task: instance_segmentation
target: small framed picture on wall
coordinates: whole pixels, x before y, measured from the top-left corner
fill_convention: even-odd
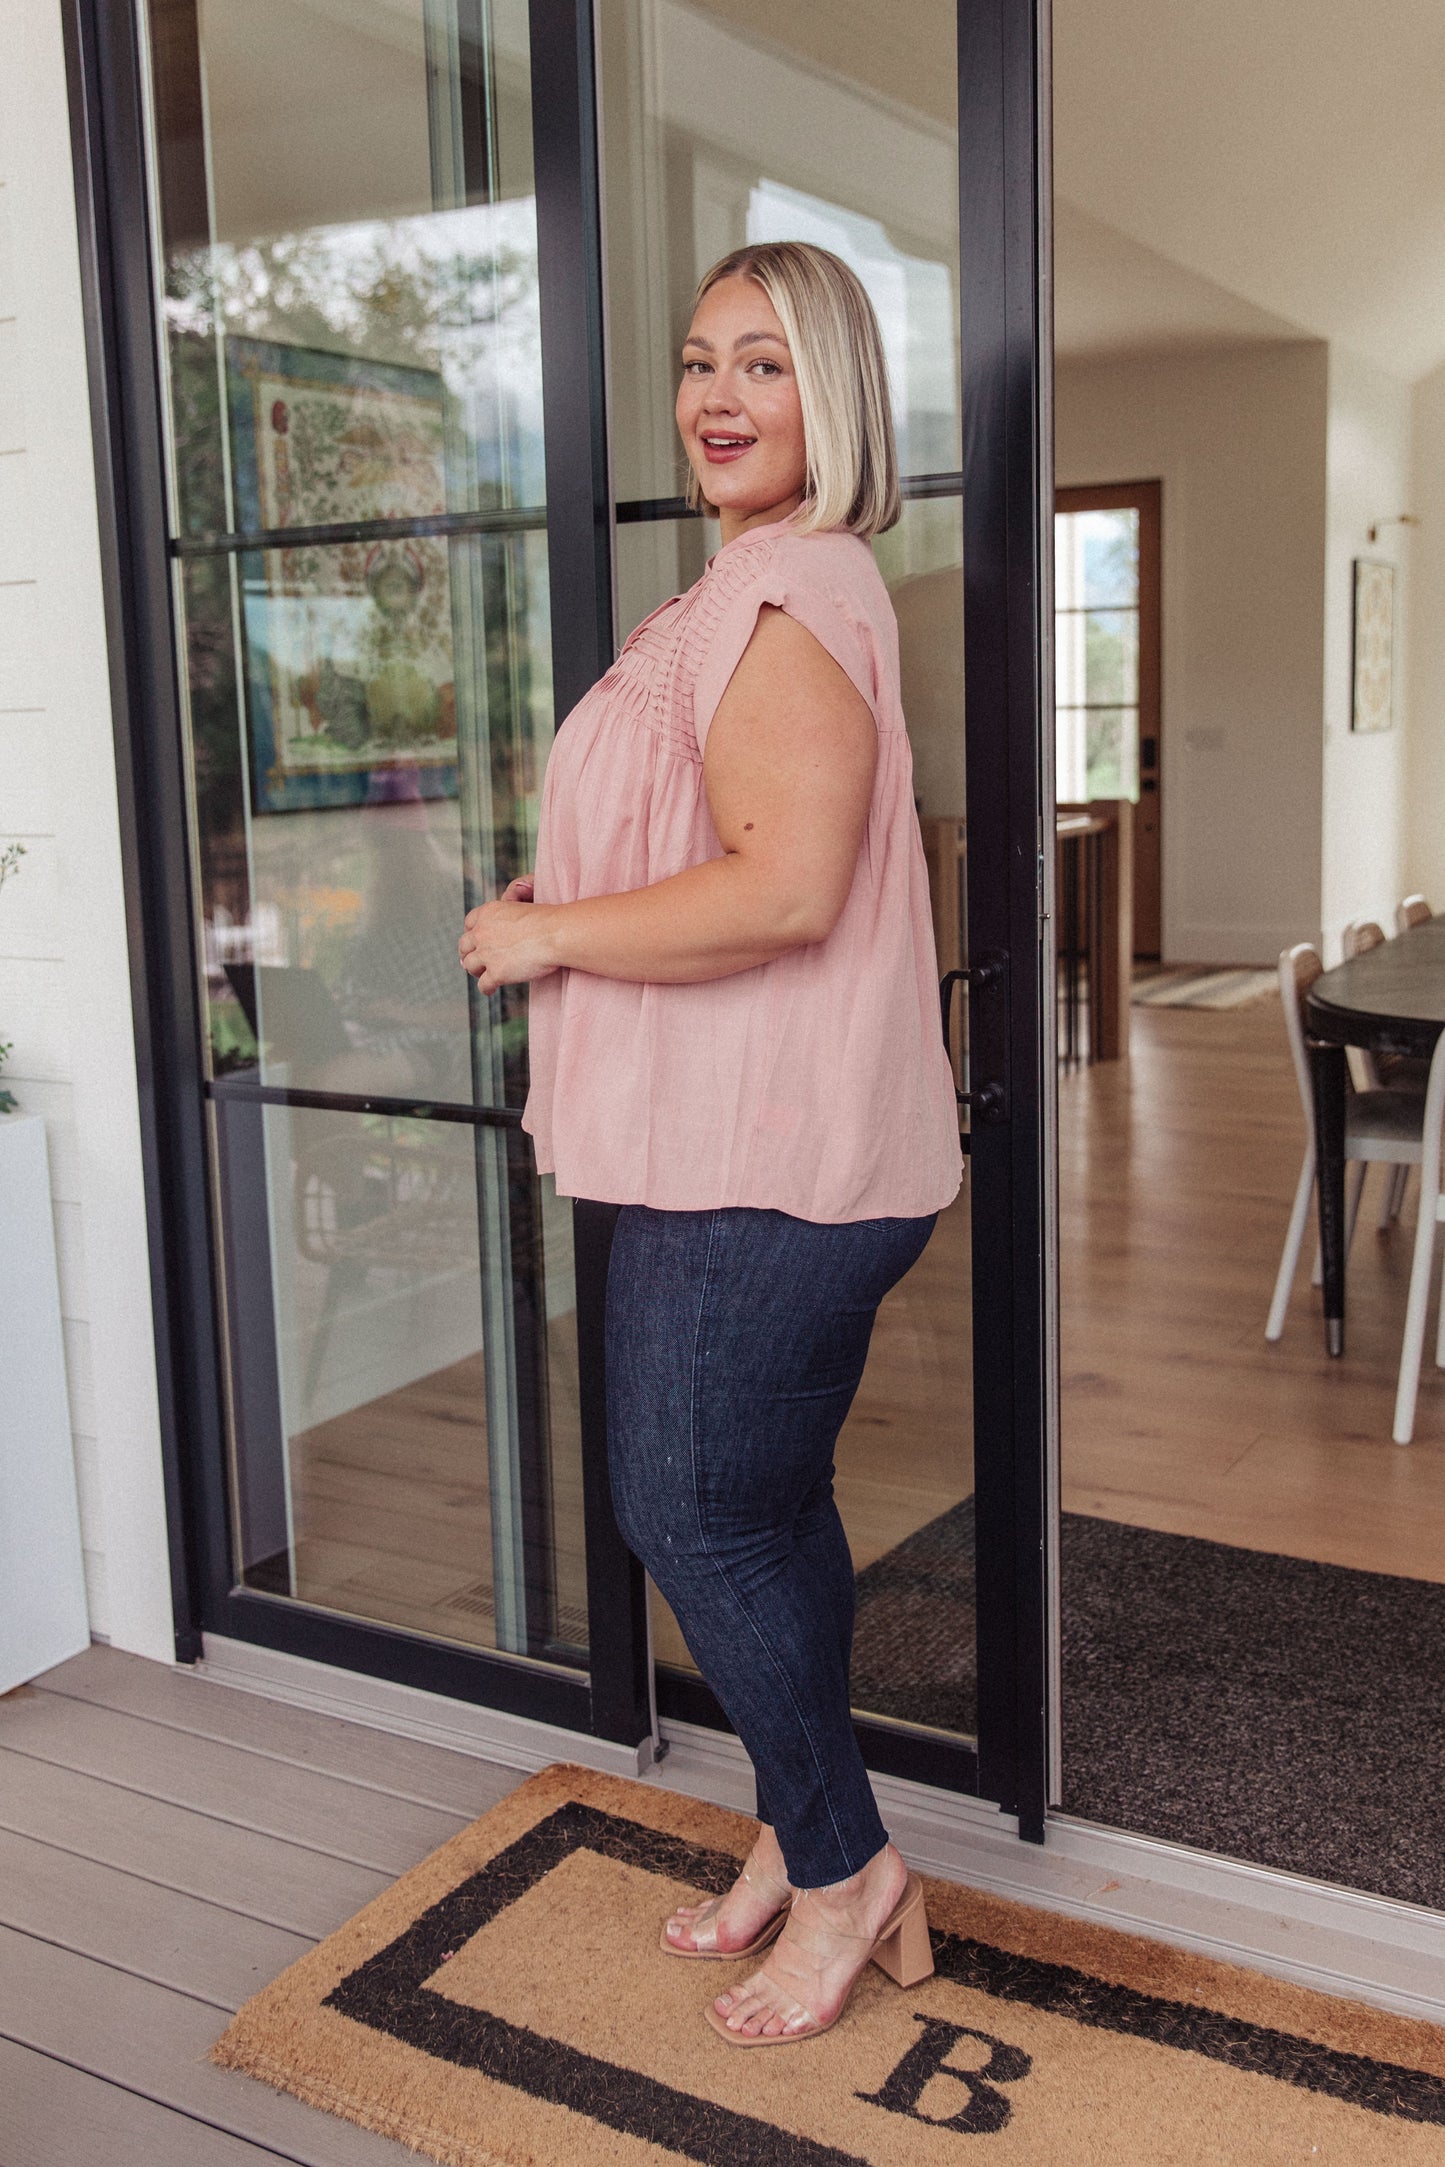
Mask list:
[[[1393,726],[1393,671],[1395,566],[1379,561],[1356,559],[1353,564],[1352,730],[1360,733],[1385,731]]]

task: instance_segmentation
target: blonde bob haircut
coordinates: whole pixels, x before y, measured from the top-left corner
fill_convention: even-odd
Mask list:
[[[694,308],[714,285],[732,276],[750,277],[763,289],[781,322],[797,376],[807,461],[804,501],[795,524],[799,533],[846,529],[868,539],[895,526],[901,515],[897,457],[882,339],[872,304],[856,275],[839,257],[818,246],[800,242],[774,242],[741,247],[714,264],[698,284]],[[695,474],[689,472],[686,501],[695,510],[705,501]]]

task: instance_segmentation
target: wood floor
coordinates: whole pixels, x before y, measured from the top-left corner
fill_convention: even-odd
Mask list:
[[[421,1858],[515,1787],[515,1772],[463,1755],[279,1704],[99,1646],[0,1701],[0,2160],[4,2167],[261,2167],[278,2160],[309,2167],[403,2167],[413,2153],[205,2061],[206,2052],[239,2004]]]
[[[495,1646],[484,1366],[479,1354],[298,1434],[290,1446],[291,1497],[295,1528],[294,1581],[280,1591],[341,1612],[475,1645]],[[839,1444],[837,1491],[856,1566],[861,1569],[972,1489],[968,1194],[966,1188],[941,1221],[922,1259],[882,1306],[863,1383]],[[586,1603],[574,1317],[568,1314],[549,1326],[555,1595],[561,1639],[586,1645]],[[659,1659],[691,1668],[683,1640],[664,1602],[654,1597],[654,1639]]]
[[[292,1583],[279,1589],[311,1604],[474,1646],[496,1647],[484,1356],[479,1353],[297,1434],[290,1446],[291,1504],[295,1529]],[[587,1633],[575,1318],[570,1312],[549,1326],[553,1614],[558,1639],[585,1649]]]
[[[1432,1580],[1445,1580],[1445,1376],[1426,1359],[1414,1444],[1396,1447],[1390,1435],[1415,1213],[1414,1178],[1402,1221],[1384,1238],[1374,1230],[1383,1171],[1369,1174],[1348,1275],[1347,1354],[1327,1359],[1307,1244],[1283,1339],[1269,1346],[1263,1331],[1303,1145],[1302,1116],[1276,1000],[1234,1012],[1133,1009],[1133,1059],[1075,1072],[1060,1081],[1063,1392],[1064,1509],[1266,1551]]]

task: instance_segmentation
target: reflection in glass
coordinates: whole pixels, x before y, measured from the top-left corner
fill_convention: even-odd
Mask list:
[[[164,189],[165,299],[172,395],[172,443],[181,532],[245,531],[256,502],[235,470],[225,420],[237,373],[264,356],[325,425],[325,389],[344,403],[348,387],[376,391],[379,373],[427,379],[446,451],[438,509],[541,505],[544,494],[527,24],[522,0],[505,0],[477,16],[460,0],[250,0],[244,9],[151,0]],[[331,519],[383,516],[398,487],[381,469],[397,446],[371,430],[351,439],[347,461],[334,468]],[[296,508],[277,525],[303,523]]]
[[[903,472],[957,471],[960,458],[956,98],[954,10],[942,0],[919,0],[889,16],[885,34],[875,13],[821,10],[800,0],[764,8],[745,0],[684,7],[675,0],[617,0],[600,14],[615,486],[619,500],[665,498],[681,493],[686,473],[672,423],[676,359],[695,283],[712,261],[747,241],[798,239],[825,245],[851,264],[875,304],[887,353]],[[658,570],[662,593],[671,591],[671,573]]]
[[[258,1063],[264,1079],[317,1089],[519,1104],[524,1090],[525,992],[478,1002],[456,960],[456,937],[466,908],[530,867],[551,718],[545,536],[526,534],[355,543],[185,559],[183,578],[206,927],[212,1058],[217,1072]]]
[[[495,1434],[484,1257],[498,1239],[486,1199],[497,1134],[446,1122],[258,1105],[224,1095],[215,1118],[226,1200],[224,1242],[230,1294],[231,1360],[239,1382],[234,1502],[242,1580],[258,1590],[464,1642],[577,1661],[586,1641],[568,1224],[551,1203],[534,1218],[537,1284],[556,1266],[557,1296],[518,1322],[512,1359],[555,1406],[548,1451],[516,1454],[514,1440]],[[561,1236],[562,1255],[540,1254]]]
[[[247,1584],[309,1603],[518,1654],[574,1663],[585,1646],[570,1211],[538,1184],[515,1117],[526,1091],[526,992],[480,1001],[455,951],[464,912],[530,866],[553,713],[526,0],[246,0],[150,0],[178,611],[185,645],[190,760],[228,1332],[236,1535]],[[356,1098],[511,1111],[511,1121],[396,1120],[354,1110]],[[256,1102],[255,1085],[337,1098],[332,1112]],[[466,533],[419,532],[446,513],[469,517]]]

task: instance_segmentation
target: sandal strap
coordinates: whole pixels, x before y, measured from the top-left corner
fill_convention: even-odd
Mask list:
[[[741,1869],[741,1878],[764,1900],[775,1900],[775,1909],[791,1901],[795,1892],[790,1883],[760,1871],[752,1871],[755,1852],[750,1852]]]
[[[880,1937],[876,1934],[857,1933],[837,1927],[825,1920],[819,1920],[819,1925],[824,1932],[836,1939],[872,1948]],[[799,1890],[794,1895],[794,1909],[804,1898],[816,1895],[817,1891]]]
[[[717,1921],[723,1899],[719,1896],[709,1899],[696,1917],[687,1924],[686,1931],[691,1935],[691,1945],[696,1950],[709,1951],[717,1948]]]
[[[694,1949],[712,1951],[717,1949],[718,1937],[717,1921],[722,1906],[726,1899],[725,1894],[710,1898],[687,1928]],[[775,1911],[792,1902],[794,1892],[790,1884],[765,1874],[750,1872],[753,1857],[752,1852],[741,1869],[741,1877],[764,1901],[773,1901]]]

